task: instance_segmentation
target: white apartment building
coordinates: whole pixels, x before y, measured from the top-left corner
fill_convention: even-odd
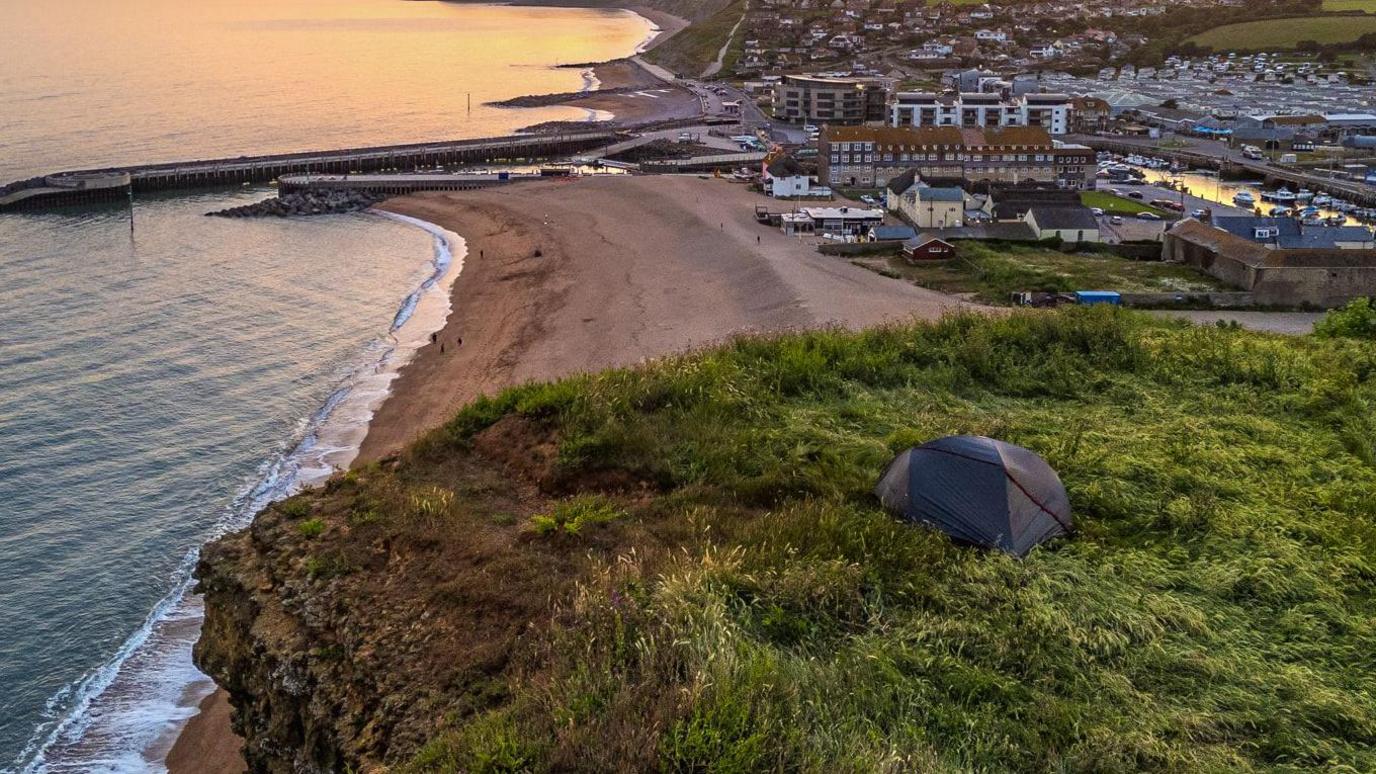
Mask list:
[[[1068,133],[1072,107],[1071,98],[1064,94],[1028,94],[1005,100],[1000,94],[968,93],[949,95],[915,92],[899,92],[890,107],[890,125],[896,127],[934,127],[993,128],[1020,126],[1041,127],[1054,136]]]

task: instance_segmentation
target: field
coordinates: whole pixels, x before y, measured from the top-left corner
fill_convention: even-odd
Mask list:
[[[1134,261],[1108,253],[1088,252],[1066,253],[1038,246],[992,245],[975,241],[957,242],[958,257],[948,261],[929,262],[913,266],[898,256],[863,260],[862,265],[911,281],[921,286],[948,293],[972,294],[985,303],[1007,304],[1011,293],[1024,291],[1067,292],[1078,290],[1115,290],[1121,292],[1201,291],[1227,289],[1221,282],[1188,267],[1154,261]]]
[[[328,593],[343,620],[371,622],[397,645],[441,656],[378,704],[370,735],[425,742],[404,756],[396,771],[1145,771],[1376,770],[1376,447],[1376,347],[1366,341],[1273,337],[1228,328],[1194,328],[1104,308],[980,317],[854,333],[833,330],[738,342],[633,368],[519,388],[476,403],[395,461],[360,469],[276,508],[253,532],[298,599]],[[893,453],[929,439],[958,432],[996,436],[1038,451],[1058,470],[1071,496],[1076,532],[1016,561],[898,521],[877,506],[869,490]],[[350,638],[298,665],[317,692],[334,682],[363,685]],[[388,725],[414,705],[423,725]]]
[[[1325,12],[1346,12],[1359,11],[1369,13],[1376,13],[1376,0],[1324,0],[1321,10]]]
[[[1376,17],[1328,16],[1317,16],[1308,18],[1287,18],[1266,20],[1227,25],[1209,30],[1189,38],[1189,42],[1218,51],[1243,51],[1274,50],[1293,48],[1301,41],[1313,41],[1323,44],[1351,42],[1365,34],[1376,33]]]
[[[1103,191],[1086,191],[1081,194],[1081,201],[1087,207],[1104,209],[1105,213],[1132,216],[1142,212],[1149,212],[1163,218],[1172,217],[1170,213],[1150,205],[1143,201],[1117,196],[1111,193]]]

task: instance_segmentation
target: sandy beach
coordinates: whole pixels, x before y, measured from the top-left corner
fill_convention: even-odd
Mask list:
[[[199,706],[200,713],[189,720],[164,761],[170,772],[190,774],[195,771],[210,774],[239,774],[247,769],[240,751],[243,742],[230,729],[230,714],[232,710],[225,691],[217,688],[212,694],[204,699]]]
[[[431,222],[461,235],[468,244],[464,267],[452,290],[452,311],[435,344],[424,346],[404,369],[370,425],[359,459],[365,463],[395,452],[475,398],[525,382],[620,366],[724,340],[736,334],[839,325],[855,328],[911,318],[932,319],[967,305],[951,297],[889,279],[819,252],[811,245],[755,222],[753,206],[770,201],[729,181],[691,176],[606,176],[524,183],[475,192],[428,193],[388,200],[381,208]],[[224,695],[218,690],[186,727],[167,761],[172,774],[241,771]]]
[[[431,221],[466,237],[469,256],[453,290],[453,310],[438,344],[422,349],[394,385],[393,392],[374,418],[359,458],[372,461],[398,449],[475,398],[515,384],[636,363],[644,359],[708,344],[740,333],[778,331],[834,324],[857,328],[912,317],[931,319],[962,306],[956,299],[876,275],[754,221],[753,207],[768,200],[728,181],[687,176],[655,177],[608,176],[564,181],[545,181],[471,193],[417,195],[387,201],[385,209]]]

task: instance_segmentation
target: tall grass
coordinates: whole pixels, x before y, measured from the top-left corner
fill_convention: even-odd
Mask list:
[[[1376,470],[1372,457],[1375,345],[1357,340],[1276,337],[1155,321],[1105,308],[992,319],[956,316],[931,325],[752,339],[638,368],[519,388],[472,406],[411,451],[402,470],[423,471],[468,453],[475,436],[504,417],[521,416],[558,438],[561,481],[617,469],[652,487],[655,496],[632,503],[598,543],[537,635],[532,633],[500,707],[452,718],[411,765],[414,770],[935,771],[1119,771],[1376,770]],[[868,491],[893,452],[953,432],[990,434],[1031,448],[1047,457],[1065,481],[1078,527],[1072,536],[1034,550],[1025,561],[953,544],[942,535],[900,524],[878,508]],[[573,510],[609,512],[604,500],[583,500]]]

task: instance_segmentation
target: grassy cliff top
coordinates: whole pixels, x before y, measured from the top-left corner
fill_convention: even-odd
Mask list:
[[[318,637],[339,637],[312,666],[317,682],[383,669],[394,691],[373,722],[390,723],[391,755],[404,770],[965,771],[1183,771],[1323,768],[1376,771],[1376,426],[1376,346],[1364,342],[1264,336],[1234,329],[1192,328],[1101,308],[947,321],[859,333],[827,331],[739,342],[638,367],[516,389],[473,405],[399,459],[356,471],[275,507],[254,539],[311,593],[353,611],[342,618],[409,635],[348,636],[317,622]],[[868,493],[892,453],[955,432],[990,435],[1038,450],[1061,473],[1075,513],[1076,534],[1038,548],[1025,560],[957,545],[935,532],[897,523]]]

